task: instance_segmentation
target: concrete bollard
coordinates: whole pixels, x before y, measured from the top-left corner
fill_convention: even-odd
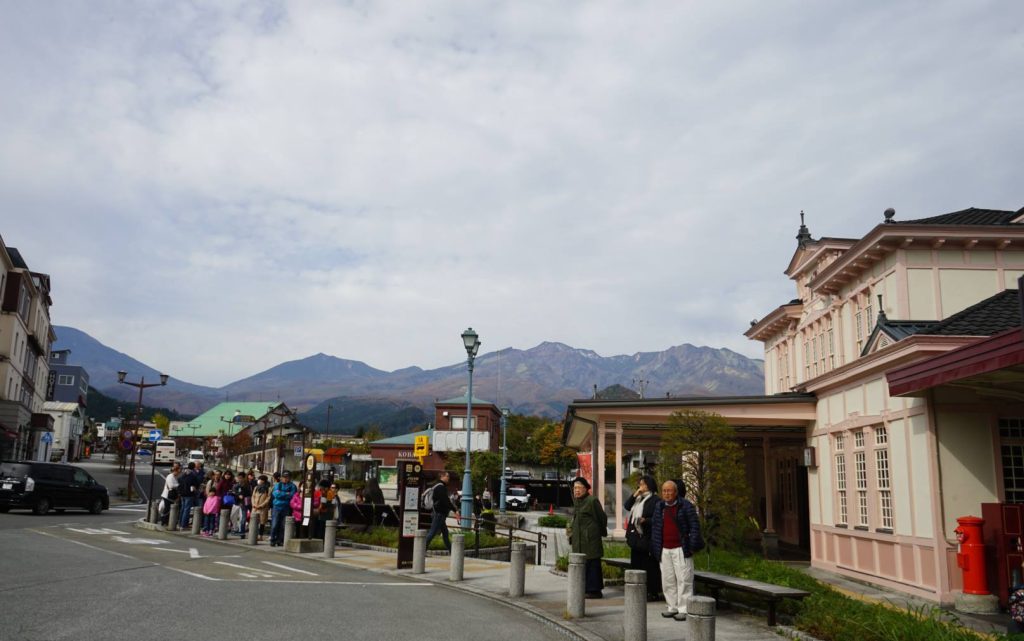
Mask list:
[[[427,530],[419,529],[414,533],[413,562],[413,574],[421,574],[425,573],[426,539]]]
[[[450,555],[450,572],[449,581],[458,582],[464,579],[465,538],[462,533],[460,533],[452,534],[451,541],[452,548]]]
[[[173,502],[170,507],[169,512],[169,519],[168,526],[171,531],[177,531],[179,528],[179,511],[180,507],[178,502]]]
[[[624,611],[624,641],[647,641],[647,603],[646,572],[641,570],[626,570],[624,574],[624,590],[625,594]]]
[[[324,558],[334,558],[335,554],[335,549],[337,534],[337,520],[328,520],[325,524],[324,553]]]
[[[231,511],[230,508],[225,508],[220,510],[218,525],[217,540],[226,540]]]
[[[525,592],[525,568],[526,564],[525,543],[521,542],[513,542],[510,557],[509,592],[509,597],[522,597]]]
[[[283,545],[287,548],[288,544],[293,537],[294,539],[295,527],[294,516],[289,515],[284,518],[284,536]]]
[[[247,533],[247,544],[253,546],[257,545],[257,540],[259,532],[259,528],[258,523],[256,519],[250,519],[249,529]]]
[[[570,553],[568,570],[567,615],[570,619],[582,618],[585,614],[585,571],[586,555],[581,553]]]
[[[150,503],[148,507],[148,514],[147,521],[152,524],[157,524],[159,521],[159,505],[160,501],[159,500]]]
[[[197,506],[192,509],[192,526],[191,533],[194,535],[199,535],[201,531],[203,516],[202,506]]]
[[[715,637],[715,601],[712,597],[696,596],[691,596],[687,602],[688,640],[693,641],[713,641]]]

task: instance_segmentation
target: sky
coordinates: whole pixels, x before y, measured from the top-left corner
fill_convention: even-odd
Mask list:
[[[862,237],[893,207],[898,222],[972,207],[1015,210],[1024,206],[1024,2],[832,2],[690,1],[652,2],[133,2],[0,2],[0,236],[20,251],[31,269],[52,275],[52,323],[69,325],[178,379],[217,387],[287,361],[322,352],[384,369],[445,366],[465,360],[460,333],[470,325],[480,334],[482,353],[555,341],[608,356],[660,350],[685,343],[727,348],[755,358],[764,351],[741,333],[797,292],[783,272],[793,253],[801,209],[813,236]]]

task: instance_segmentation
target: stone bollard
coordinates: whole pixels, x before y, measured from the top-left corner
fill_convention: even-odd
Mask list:
[[[201,531],[203,516],[202,506],[197,506],[192,509],[192,526],[191,533],[194,535],[199,535]]]
[[[294,521],[294,517],[290,515],[284,517],[284,533],[283,546],[287,549],[288,544],[294,536],[295,526]]]
[[[509,597],[522,597],[525,592],[525,568],[526,564],[525,543],[521,542],[513,542],[510,557],[509,592]]]
[[[150,503],[148,507],[148,514],[147,521],[152,524],[157,524],[159,521],[159,505],[160,501],[159,500]]]
[[[454,533],[451,538],[451,543],[452,547],[450,555],[450,572],[449,581],[458,582],[464,579],[465,538],[462,533]]]
[[[180,507],[177,501],[171,504],[169,512],[169,522],[168,526],[171,531],[177,531],[179,528],[179,511]]]
[[[585,571],[586,555],[581,553],[570,553],[568,571],[567,616],[571,619],[582,618],[585,614]]]
[[[426,539],[427,530],[419,529],[414,533],[413,562],[413,574],[421,574],[425,573]]]
[[[324,553],[324,558],[334,558],[335,554],[335,549],[337,534],[337,520],[328,520],[325,524]]]
[[[247,544],[253,546],[257,545],[257,540],[259,532],[259,527],[257,519],[250,519],[249,529],[247,533]]]
[[[625,594],[624,613],[624,641],[647,641],[647,603],[646,572],[641,570],[626,570],[624,574],[624,590]]]
[[[713,641],[715,637],[715,598],[699,596],[691,596],[687,602],[688,640],[693,641]]]
[[[231,511],[230,508],[225,508],[220,510],[218,525],[217,540],[226,540]]]

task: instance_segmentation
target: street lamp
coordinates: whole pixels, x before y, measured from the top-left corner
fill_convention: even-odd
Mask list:
[[[169,376],[165,374],[159,374],[160,382],[146,384],[143,376],[138,383],[126,381],[127,372],[121,369],[117,374],[119,383],[128,385],[139,390],[138,396],[136,420],[136,431],[141,422],[143,390],[150,387],[166,386]],[[127,498],[131,501],[131,493],[135,478],[135,462],[136,448],[135,443],[137,432],[133,429],[132,447],[127,494]],[[151,479],[148,500],[148,514],[152,515],[152,504],[153,482],[155,474],[155,460],[151,466]]]
[[[510,414],[510,408],[501,408],[501,415],[500,424],[502,432],[502,455],[501,476],[500,495],[499,508],[500,512],[504,514],[506,510],[507,480],[506,466],[507,450],[507,419]]]
[[[229,445],[230,441],[233,436],[233,429],[234,425],[240,422],[241,412],[237,408],[233,417],[228,419],[222,416],[218,418],[222,422],[228,423],[228,435],[226,439],[222,437],[222,448],[224,452],[225,463],[230,467],[230,454]],[[221,436],[225,433],[221,429]]]
[[[473,511],[473,494],[471,476],[471,450],[473,373],[474,361],[481,343],[478,338],[478,334],[470,327],[461,334],[467,354],[468,378],[466,429],[466,444],[465,465],[463,479],[461,506],[461,517],[464,527],[469,527]]]

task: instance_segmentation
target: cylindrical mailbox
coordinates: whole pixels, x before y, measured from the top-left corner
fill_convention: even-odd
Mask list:
[[[986,595],[990,594],[987,585],[987,578],[985,560],[985,546],[982,537],[982,526],[984,522],[982,518],[971,516],[957,518],[959,526],[954,530],[960,547],[957,556],[957,564],[962,570],[963,590],[964,594]]]

